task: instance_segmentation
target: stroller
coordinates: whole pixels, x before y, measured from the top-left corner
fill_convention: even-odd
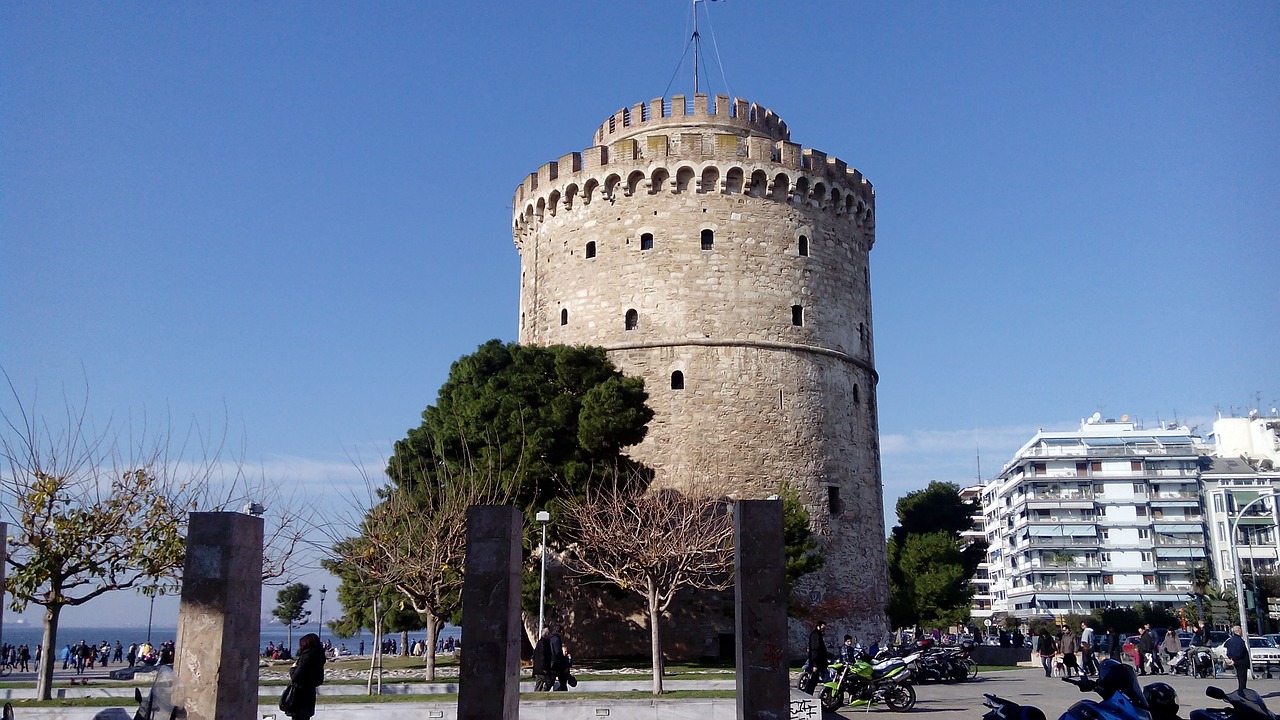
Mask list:
[[[1192,673],[1193,677],[1200,678],[1208,678],[1216,674],[1215,672],[1214,661],[1211,651],[1206,647],[1194,647],[1189,649],[1191,657]]]
[[[1175,675],[1190,675],[1192,663],[1188,650],[1181,650],[1176,655],[1169,659],[1167,666],[1168,673]]]

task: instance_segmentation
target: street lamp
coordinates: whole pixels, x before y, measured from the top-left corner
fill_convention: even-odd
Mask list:
[[[1236,511],[1236,517],[1231,521],[1228,536],[1232,565],[1232,570],[1236,583],[1236,589],[1238,609],[1243,636],[1246,647],[1248,647],[1249,631],[1246,612],[1242,574],[1240,568],[1237,547],[1235,539],[1239,521],[1250,507],[1262,500],[1276,498],[1276,493],[1264,493],[1259,495],[1243,507]]]
[[[550,513],[546,511],[539,511],[534,518],[542,525],[541,560],[541,570],[539,590],[539,614],[538,637],[540,638],[545,627],[545,585],[547,552],[546,541],[546,534],[547,524],[550,520]]]
[[[323,613],[325,597],[327,592],[327,587],[322,584],[320,591],[321,596],[318,626],[318,635],[322,641],[323,631]]]

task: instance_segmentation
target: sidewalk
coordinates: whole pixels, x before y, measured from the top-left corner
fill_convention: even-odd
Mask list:
[[[917,686],[918,705],[912,712],[926,712],[930,720],[979,720],[984,713],[983,693],[989,693],[1041,708],[1049,718],[1056,718],[1081,699],[1097,699],[1097,695],[1081,693],[1076,687],[1033,669],[982,673],[975,679],[964,683]],[[603,716],[615,720],[734,720],[737,716],[735,698],[695,699],[636,699],[632,700],[594,699],[573,692],[562,698],[547,694],[525,695],[520,704],[520,720],[594,720]],[[421,701],[318,704],[315,720],[457,720],[455,703]],[[119,708],[26,708],[19,710],[19,720],[129,720],[135,708],[130,698],[123,698]],[[1182,718],[1193,709],[1222,706],[1203,694],[1209,684],[1233,690],[1235,679],[1202,680],[1181,676],[1159,676],[1156,680],[1168,683],[1178,691]],[[1280,709],[1280,679],[1251,680],[1249,686],[1259,692],[1273,709]],[[835,714],[809,714],[805,720],[866,717],[867,710],[846,708]],[[257,716],[258,720],[286,720],[265,694]],[[709,689],[727,681],[670,681],[665,685],[675,690],[674,683],[691,683]],[[617,684],[648,687],[645,682],[593,681],[581,683],[578,690],[598,682],[604,685]],[[870,711],[887,717],[893,714],[885,708]],[[263,688],[274,696],[279,688]]]

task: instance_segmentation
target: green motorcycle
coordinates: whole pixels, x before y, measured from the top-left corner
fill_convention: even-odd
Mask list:
[[[910,680],[910,671],[901,659],[892,659],[873,666],[863,658],[850,663],[833,663],[830,667],[833,679],[821,685],[820,702],[825,711],[834,711],[842,706],[865,707],[882,703],[892,710],[902,712],[912,710],[916,701],[916,695]]]

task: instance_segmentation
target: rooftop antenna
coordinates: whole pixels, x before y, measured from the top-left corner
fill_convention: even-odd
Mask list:
[[[699,18],[698,7],[699,3],[715,2],[719,0],[691,0],[691,5],[693,20],[692,25],[693,29],[679,63],[666,89],[663,93],[664,98],[668,93],[692,45],[693,55],[694,95],[701,94],[701,81],[700,76],[702,63],[701,54],[701,35],[699,29]],[[720,72],[725,85],[726,93],[731,95],[727,79],[724,73],[724,68],[719,56],[714,30],[711,27],[711,37],[716,55],[716,61],[720,68]],[[710,15],[708,10],[708,24],[710,28]]]

